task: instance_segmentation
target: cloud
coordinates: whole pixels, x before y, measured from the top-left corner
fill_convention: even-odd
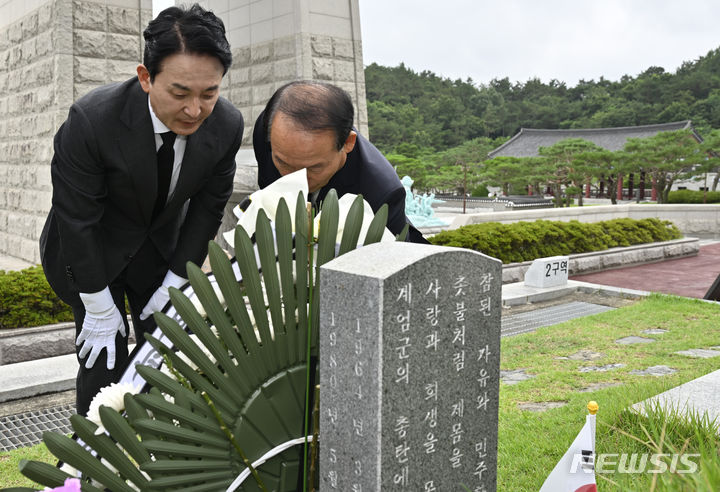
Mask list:
[[[524,0],[491,1],[445,0],[441,2],[426,0],[360,0],[360,8],[365,64],[376,62],[382,65],[394,66],[402,62],[416,71],[429,70],[446,77],[464,79],[471,76],[477,83],[486,83],[495,78],[508,77],[514,82],[536,77],[546,82],[554,78],[573,86],[581,79],[597,79],[601,76],[616,81],[624,74],[635,76],[651,66],[661,66],[672,73],[684,61],[692,61],[720,45],[715,22],[720,16],[720,2],[704,1],[699,5],[667,0],[613,0],[591,1],[551,0],[536,1]]]

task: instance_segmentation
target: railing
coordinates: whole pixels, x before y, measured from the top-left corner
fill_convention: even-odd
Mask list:
[[[465,198],[465,203],[471,207],[486,206],[483,208],[504,209],[528,209],[549,208],[553,207],[553,203],[552,199],[540,198],[541,197],[534,198],[522,196],[520,197],[501,197],[493,198],[471,197]],[[447,196],[437,195],[434,197],[446,203],[451,202],[455,206],[463,203],[463,198],[456,195]],[[442,204],[437,205],[442,207]]]

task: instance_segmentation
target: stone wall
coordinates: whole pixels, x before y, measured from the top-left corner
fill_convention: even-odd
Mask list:
[[[38,241],[51,201],[50,161],[53,153],[52,140],[57,128],[62,124],[73,101],[94,87],[113,81],[124,80],[132,76],[141,57],[141,32],[151,15],[151,0],[134,0],[82,1],[60,0],[45,2],[12,0],[3,4],[0,12],[0,253],[21,258],[34,263],[40,262]]]
[[[85,0],[73,2],[73,46],[73,99],[77,99],[95,87],[109,83],[123,81],[136,75],[136,67],[142,60],[142,32],[151,19],[151,0],[131,0],[99,1]]]

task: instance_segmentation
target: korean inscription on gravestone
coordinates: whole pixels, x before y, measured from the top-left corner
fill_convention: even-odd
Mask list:
[[[402,243],[367,246],[321,267],[320,327],[321,490],[420,490],[463,490],[461,483],[472,491],[495,490],[496,474],[501,262],[472,251]]]

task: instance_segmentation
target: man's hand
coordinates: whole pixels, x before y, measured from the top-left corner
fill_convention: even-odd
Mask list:
[[[96,360],[104,347],[107,351],[107,369],[110,370],[114,369],[116,352],[115,347],[115,340],[116,332],[120,331],[123,336],[126,336],[126,332],[123,317],[115,305],[113,306],[112,311],[108,316],[97,317],[86,312],[83,323],[83,327],[76,341],[76,346],[83,345],[78,355],[81,359],[85,357],[89,351],[90,355],[85,362],[85,367],[88,369],[92,368]]]
[[[143,310],[139,317],[142,321],[151,316],[154,312],[161,311],[169,300],[169,288],[172,287],[179,288],[187,282],[187,279],[181,277],[168,270],[161,286],[155,291]]]
[[[90,294],[81,293],[80,296],[85,306],[86,311],[81,331],[76,340],[76,346],[83,344],[78,355],[81,359],[90,354],[85,363],[86,369],[91,369],[104,347],[107,351],[107,370],[114,370],[116,353],[115,342],[116,332],[120,331],[123,336],[127,336],[123,316],[114,303],[108,287],[102,291]]]

